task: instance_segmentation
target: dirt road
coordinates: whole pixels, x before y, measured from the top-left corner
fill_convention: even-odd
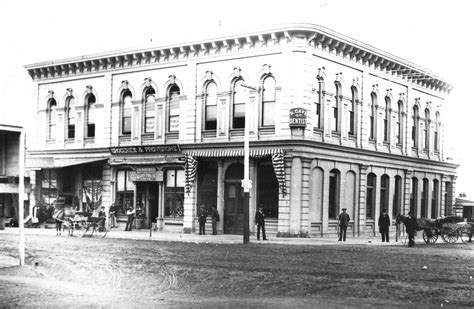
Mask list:
[[[314,246],[292,246],[276,244],[217,244],[67,237],[27,235],[26,267],[12,267],[0,269],[0,306],[25,307],[61,307],[65,306],[126,308],[149,307],[215,307],[292,308],[299,307],[314,308],[367,307],[391,307],[430,308],[444,306],[460,308],[474,306],[473,294],[474,252],[470,245],[452,244],[418,245],[414,248],[403,247],[398,244],[377,246],[343,244]],[[0,238],[1,254],[17,257],[17,236],[4,234]]]

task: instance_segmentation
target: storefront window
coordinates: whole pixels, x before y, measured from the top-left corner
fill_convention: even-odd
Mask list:
[[[135,187],[134,183],[129,180],[129,170],[119,170],[117,173],[117,183],[116,181],[117,188],[116,201],[115,205],[119,214],[126,214],[126,206],[129,205],[133,206],[133,196]]]
[[[41,186],[42,202],[49,206],[49,205],[53,206],[56,201],[58,195],[57,186],[57,174],[56,170],[52,169],[45,169],[41,171]]]
[[[165,217],[183,218],[184,214],[184,206],[183,208],[184,195],[185,177],[184,170],[172,169],[166,170],[165,191],[165,204],[164,202]]]

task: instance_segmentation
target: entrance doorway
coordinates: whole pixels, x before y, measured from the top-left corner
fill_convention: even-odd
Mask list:
[[[141,211],[137,213],[138,218],[143,218],[143,227],[150,228],[149,223],[156,223],[156,219],[158,216],[158,182],[137,182],[137,210],[140,209]]]
[[[243,173],[244,169],[243,165],[239,163],[235,163],[228,168],[225,175],[225,189],[224,196],[225,200],[224,213],[224,234],[243,234],[243,225],[244,203],[244,196],[243,189],[241,186],[241,181],[243,178]]]

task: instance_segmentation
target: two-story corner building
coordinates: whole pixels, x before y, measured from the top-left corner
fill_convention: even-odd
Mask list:
[[[280,236],[329,236],[337,233],[337,216],[344,207],[351,217],[350,230],[355,236],[376,234],[377,219],[383,208],[393,215],[414,210],[418,217],[433,218],[452,213],[456,165],[445,161],[443,150],[443,108],[451,86],[436,75],[412,63],[320,26],[309,24],[294,24],[259,32],[162,47],[119,51],[26,65],[37,90],[37,120],[34,143],[29,145],[28,167],[37,171],[31,175],[35,198],[50,202],[58,195],[65,196],[72,203],[84,207],[91,201],[118,205],[122,214],[127,203],[140,210],[144,228],[154,221],[160,229],[190,233],[195,231],[198,205],[217,206],[221,219],[218,224],[219,234],[242,234],[243,218],[243,151],[244,129],[247,120],[250,140],[250,215],[261,204],[266,212],[268,233]],[[245,114],[246,103],[251,111]]]
[[[4,227],[5,223],[10,224],[19,220],[19,209],[20,175],[20,135],[22,131],[22,127],[12,125],[0,124],[0,222],[0,228]],[[24,196],[27,197],[31,190],[29,183],[29,178],[25,178]],[[30,214],[29,205],[29,201],[25,200],[23,205],[25,215]]]

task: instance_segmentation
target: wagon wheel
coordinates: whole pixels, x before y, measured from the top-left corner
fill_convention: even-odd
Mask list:
[[[458,234],[456,230],[454,228],[448,227],[443,227],[441,231],[441,236],[443,240],[447,243],[455,243],[458,238]]]
[[[430,229],[424,229],[423,232],[423,240],[424,240],[426,244],[432,244],[436,243],[438,236],[436,232]]]
[[[459,237],[463,243],[469,243],[472,237],[472,228],[467,224],[458,229],[458,233]]]
[[[108,231],[107,231],[106,227],[102,226],[98,226],[95,230],[95,234],[96,233],[98,237],[103,238],[106,236]]]
[[[80,231],[79,236],[81,237],[85,237],[87,232],[89,228],[87,222],[83,222],[85,223],[82,223],[80,227]]]

